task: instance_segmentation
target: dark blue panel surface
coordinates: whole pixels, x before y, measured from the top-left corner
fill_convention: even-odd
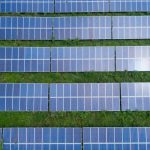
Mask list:
[[[126,128],[119,128],[115,127],[109,128],[100,128],[94,127],[96,128],[91,128],[87,127],[89,128],[83,128],[83,149],[86,150],[93,150],[97,149],[102,150],[135,150],[140,149],[138,150],[143,150],[149,147],[149,143],[147,142],[149,138],[149,128],[132,127]],[[121,140],[115,140],[116,138]]]
[[[149,12],[150,10],[150,0],[136,0],[138,1],[134,0],[110,0],[110,12]]]
[[[10,148],[11,146],[13,150],[18,150],[26,148],[33,149],[35,148],[39,150],[43,149],[46,150],[53,150],[58,149],[63,150],[61,149],[69,150],[73,149],[77,150],[81,150],[81,137],[82,137],[80,128],[5,128],[3,134],[3,146],[5,150],[10,150]]]
[[[109,0],[91,0],[93,1],[85,0],[75,0],[77,1],[73,0],[55,0],[55,10],[57,13],[70,12],[108,12],[109,10]]]
[[[0,72],[50,72],[50,48],[42,47],[44,48],[28,47],[0,47]]]
[[[85,16],[83,17],[79,16],[77,17],[55,17],[54,20],[54,30],[53,38],[57,40],[77,39],[85,39],[83,40],[90,39],[111,39],[111,17],[107,16]]]
[[[50,110],[53,111],[100,111],[104,110],[109,111],[120,111],[120,99],[119,94],[120,96],[119,88],[119,84],[108,83],[104,84],[106,83],[98,84],[90,83],[88,84],[50,84]]]
[[[115,48],[113,47],[55,47],[57,48],[52,48],[51,53],[51,71],[54,72],[76,72],[95,71],[115,71]]]
[[[0,84],[0,111],[48,111],[48,85],[46,84]]]
[[[11,17],[7,16],[9,17],[0,17],[0,40],[51,40],[52,38],[52,18],[50,17]]]
[[[32,0],[34,1],[28,0],[24,0],[26,1],[20,0],[1,0],[0,7],[0,12],[4,13],[15,12],[19,13],[20,12],[35,12],[33,13],[37,12],[52,13],[54,12],[54,0]]]
[[[126,46],[122,47],[123,46],[119,47],[116,47],[116,70],[119,71],[123,71],[127,70],[128,71],[150,71],[150,47],[146,46]]]
[[[121,86],[121,96],[122,106],[122,110],[130,110],[135,111],[137,110],[142,111],[149,111],[150,109],[150,83],[122,83]]]
[[[112,18],[113,21],[112,26],[112,38],[115,39],[149,39],[150,37],[150,27],[149,29],[150,21],[150,17],[148,16],[115,16],[113,17]]]

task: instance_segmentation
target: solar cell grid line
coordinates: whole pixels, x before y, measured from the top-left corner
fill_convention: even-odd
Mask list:
[[[4,17],[0,17],[0,40],[51,40],[52,38],[52,20],[54,20],[50,17],[16,17],[6,16]]]
[[[147,150],[150,148],[150,137],[149,139],[150,133],[150,128],[148,127],[85,127],[87,128],[83,128],[83,149],[86,150],[93,150],[97,149],[108,150],[108,149],[115,150],[144,150],[142,149]]]
[[[65,17],[54,17],[53,36],[53,37],[55,40],[80,39],[86,40],[89,39],[111,39],[111,17],[107,16],[76,16],[70,17],[72,16],[69,16]]]
[[[122,109],[124,111],[128,110],[135,111],[149,111],[150,109],[150,83],[122,83],[121,86],[121,93]]]
[[[112,35],[113,39],[149,39],[150,37],[150,17],[148,16],[116,16],[112,17],[113,22],[112,29]]]
[[[40,149],[49,150],[59,149],[72,150],[81,150],[81,139],[82,135],[81,128],[4,128],[3,131],[3,148],[6,150],[14,150],[27,149],[34,150],[32,149],[42,150]]]
[[[77,72],[96,71],[106,71],[104,72],[111,71],[115,71],[115,47],[100,47],[96,46],[98,47],[55,47],[51,48],[51,72]]]
[[[55,0],[55,12],[58,13],[62,13],[77,12],[109,12],[109,0],[91,0],[93,1],[87,0]]]
[[[60,111],[104,111],[102,110],[111,111],[120,111],[120,89],[119,84],[115,83],[71,83],[73,84],[67,83],[60,83],[56,84],[50,84],[50,105],[49,107],[51,112]]]
[[[0,86],[0,111],[48,111],[48,84],[28,84],[22,83],[23,84],[18,84],[10,83],[12,84],[6,83],[1,83]]]
[[[9,12],[18,13],[26,13],[24,12],[33,13],[37,13],[35,12],[44,13],[54,13],[54,0],[14,0],[16,1],[12,0],[1,0],[0,5],[0,12],[3,13],[11,13]]]
[[[124,70],[131,71],[150,71],[150,47],[148,46],[118,46],[120,47],[116,47],[116,70],[119,71],[126,71]]]
[[[150,10],[150,0],[110,0],[110,12],[149,12]]]
[[[50,48],[46,47],[9,47],[0,47],[0,54],[1,52],[0,59],[0,72],[50,72]]]

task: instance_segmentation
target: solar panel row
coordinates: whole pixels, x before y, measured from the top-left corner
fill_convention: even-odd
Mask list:
[[[83,128],[83,145],[84,145],[83,149],[86,150],[109,150],[146,150],[150,149],[150,128],[133,127],[123,128],[118,127],[104,128],[100,128],[94,127],[96,128]]]
[[[0,17],[0,40],[52,40],[52,39],[56,40],[81,39],[85,40],[92,39],[149,39],[150,37],[150,16],[113,16],[112,19],[108,16],[77,16],[75,17]]]
[[[0,111],[48,111],[48,84],[13,84],[1,83],[0,86]]]
[[[104,150],[146,150],[150,149],[150,128],[148,127],[125,127],[127,128],[119,127],[87,127],[82,129],[80,128],[4,128],[3,131],[2,138],[3,136],[3,141],[2,145],[4,150],[10,150],[31,149],[35,149],[42,150],[40,149],[53,150],[73,150],[73,149],[77,150],[81,150],[83,143],[83,150],[96,150],[94,149]],[[83,141],[82,139],[83,136]]]
[[[124,111],[128,110],[141,111],[150,111],[150,83],[121,83],[121,88],[118,83],[80,83],[68,84],[70,83],[62,84],[50,84],[50,89],[48,88],[48,84],[14,84],[0,83],[0,111],[55,111],[112,111],[119,111],[123,110]]]
[[[1,51],[0,60],[0,72],[78,72],[95,71],[99,72],[120,71],[150,71],[150,46],[124,46],[110,47],[104,46],[106,47],[101,47],[95,46],[97,47],[54,47],[50,48],[42,47],[44,48],[36,47],[0,47],[0,53]]]
[[[75,0],[41,0],[43,1],[35,0],[31,0],[33,1],[28,0],[24,1],[16,0],[17,1],[11,0],[1,0],[0,7],[0,12],[4,13],[11,12],[34,12],[53,13],[60,13],[79,12],[149,12],[150,10],[150,0],[105,0],[91,0],[93,1],[85,0],[79,0],[81,1]]]
[[[4,128],[3,131],[3,149],[6,150],[26,150],[24,149],[33,150],[81,150],[81,128]]]

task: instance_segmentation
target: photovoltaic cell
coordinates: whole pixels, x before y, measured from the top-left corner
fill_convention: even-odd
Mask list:
[[[108,12],[109,10],[109,0],[91,0],[93,1],[89,0],[55,0],[55,12],[60,12],[58,13],[65,12]]]
[[[50,17],[11,17],[7,16],[9,17],[0,17],[0,40],[51,40],[52,38],[52,18]]]
[[[120,111],[120,99],[119,84],[115,83],[99,83],[101,84],[95,83],[80,83],[74,84],[76,83],[72,84],[50,84],[50,111],[100,111],[104,110],[109,111]]]
[[[124,70],[131,71],[150,71],[150,47],[148,46],[124,46],[119,47],[116,47],[116,70],[119,71],[126,71]]]
[[[83,142],[84,150],[146,150],[150,149],[150,128],[148,127],[135,127],[119,128],[121,127],[100,128],[94,127],[96,128],[91,128],[87,127],[89,128],[83,128]]]
[[[16,13],[23,12],[37,12],[52,13],[54,12],[54,0],[1,0],[0,7],[0,12],[4,13],[7,12],[7,13],[10,12],[18,12]]]
[[[50,72],[50,48],[42,47],[44,48],[28,47],[0,47],[0,72]]]
[[[150,37],[150,17],[148,16],[114,16],[113,18],[112,16],[113,22],[112,31],[112,35],[113,39],[149,39]]]
[[[81,129],[79,128],[5,128],[3,133],[3,137],[4,141],[3,142],[3,149],[6,150],[26,150],[24,149],[31,150],[75,150],[81,150]]]
[[[128,110],[135,111],[149,111],[150,109],[150,83],[122,83],[121,86],[121,96],[122,110],[124,111]]]
[[[48,111],[48,84],[25,84],[21,83],[23,84],[0,84],[0,111]]]
[[[51,71],[54,72],[76,72],[95,71],[115,71],[115,51],[114,47],[55,47],[57,48],[52,48],[51,55]]]
[[[150,10],[150,0],[110,0],[110,12],[149,12]]]
[[[85,39],[83,40],[90,39],[111,39],[111,17],[107,16],[87,16],[89,17],[83,16],[85,17],[78,16],[76,17],[55,17],[54,20],[54,26],[53,33],[54,33],[53,37],[55,40],[59,40],[76,39]]]

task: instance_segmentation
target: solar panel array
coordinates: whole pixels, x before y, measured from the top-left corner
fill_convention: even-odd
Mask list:
[[[150,83],[122,83],[121,86],[121,96],[122,110],[124,111],[128,110],[135,111],[139,110],[140,111],[149,111],[150,109]]]
[[[50,48],[42,47],[44,48],[28,47],[0,47],[0,72],[50,72]]]
[[[26,149],[31,150],[54,150],[58,149],[65,150],[81,150],[81,129],[79,128],[4,128],[3,131],[3,149],[6,150],[24,150]]]
[[[121,128],[116,128],[112,127],[110,128],[83,128],[83,140],[84,150],[97,150],[95,149],[104,150],[146,150],[150,149],[150,128],[135,127]]]
[[[24,12],[38,12],[49,13],[53,13],[54,11],[54,0],[24,0],[26,1],[22,0],[1,0],[0,7],[0,12],[5,13],[11,12],[15,13]]]
[[[110,0],[110,12],[149,12],[150,10],[150,0]]]
[[[113,22],[112,31],[112,35],[113,39],[149,39],[150,37],[150,17],[148,16],[116,16],[112,17]]]
[[[77,83],[71,84],[63,84],[59,83],[61,84],[50,84],[50,111],[104,111],[102,110],[111,111],[120,111],[120,93],[119,84],[115,83],[103,83],[99,84],[95,83],[81,83],[75,84]]]
[[[51,40],[52,38],[52,18],[50,17],[11,17],[7,16],[9,17],[0,17],[0,40]]]
[[[56,13],[69,12],[109,12],[109,1],[107,0],[91,0],[93,1],[87,0],[55,0],[55,11]]]
[[[116,70],[119,71],[123,71],[127,70],[128,71],[150,71],[150,47],[148,46],[126,46],[128,47],[124,46],[125,47],[120,46],[122,47],[116,47]]]
[[[78,16],[74,17],[55,17],[54,20],[53,38],[56,40],[73,39],[85,39],[83,40],[90,39],[111,39],[111,17],[107,16]]]
[[[115,48],[113,47],[55,47],[57,48],[52,48],[51,53],[51,71],[54,72],[76,72],[95,71],[115,71]]]
[[[3,85],[1,82],[0,87],[0,111],[48,111],[48,84],[10,84],[4,83]]]
[[[61,13],[80,12],[149,12],[150,10],[150,0],[105,0],[91,0],[93,1],[85,0],[79,0],[81,1],[75,0],[41,0],[43,1],[38,0],[34,0],[32,1],[28,0],[24,1],[16,0],[1,0],[0,7],[0,12],[4,13],[13,12],[31,12],[50,13],[54,13],[54,9],[55,11],[55,13]]]

